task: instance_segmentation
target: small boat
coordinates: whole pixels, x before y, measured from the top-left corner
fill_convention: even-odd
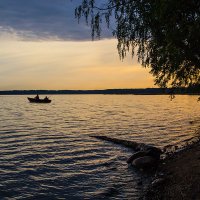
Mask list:
[[[50,103],[51,101],[51,100],[47,98],[41,99],[39,99],[27,97],[30,103]]]

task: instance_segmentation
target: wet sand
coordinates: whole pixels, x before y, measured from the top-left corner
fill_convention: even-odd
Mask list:
[[[157,178],[160,182],[156,184],[152,184],[149,189],[144,199],[149,200],[200,200],[200,141],[199,143],[194,144],[179,152],[172,155],[162,162],[159,167],[158,172],[162,178]]]

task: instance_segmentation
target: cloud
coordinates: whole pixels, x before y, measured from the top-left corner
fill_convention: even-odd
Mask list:
[[[5,35],[23,40],[73,40],[91,40],[91,31],[89,25],[88,27],[84,21],[81,21],[78,25],[78,22],[74,15],[74,11],[75,7],[81,3],[81,0],[72,0],[74,1],[66,0],[0,0],[0,38],[5,37]],[[102,38],[107,38],[111,37],[111,31],[106,30],[106,27],[102,34]]]
[[[50,42],[52,41],[35,42],[19,41],[1,42],[0,55],[0,90],[25,89],[94,89],[117,88],[149,87],[153,86],[153,81],[146,68],[142,68],[140,64],[128,57],[122,62],[120,61],[116,50],[114,51],[117,41],[113,39],[92,42],[88,41],[83,42],[61,41]]]

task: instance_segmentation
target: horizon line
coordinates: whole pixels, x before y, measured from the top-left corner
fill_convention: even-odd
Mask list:
[[[111,90],[130,90],[137,89],[135,90],[140,89],[163,89],[165,88],[157,87],[147,87],[143,88],[113,88],[97,89],[10,89],[0,90],[0,92],[9,91],[96,91]]]

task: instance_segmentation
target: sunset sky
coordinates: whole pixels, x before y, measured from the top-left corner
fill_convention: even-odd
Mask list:
[[[92,42],[91,37],[90,28],[82,21],[78,24],[74,16],[74,7],[79,4],[81,0],[50,0],[41,1],[37,0],[0,0],[0,40],[1,44],[0,53],[0,90],[27,89],[95,89],[120,88],[139,88],[154,87],[152,76],[148,72],[149,70],[141,67],[136,58],[132,59],[129,55],[123,62],[119,60],[118,52],[116,48],[117,42],[111,35],[111,31],[104,29],[101,40]]]

